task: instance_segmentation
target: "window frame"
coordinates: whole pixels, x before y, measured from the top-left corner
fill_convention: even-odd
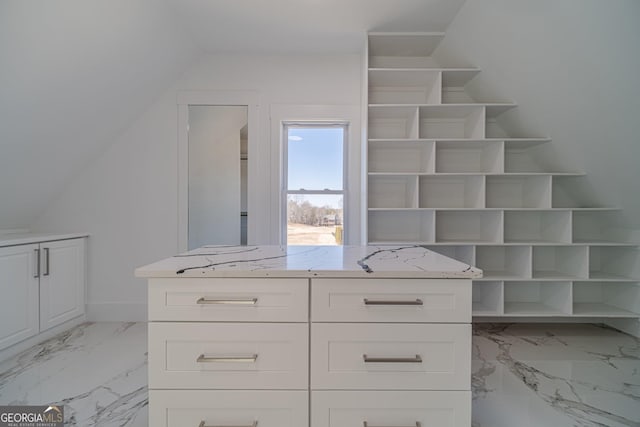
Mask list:
[[[348,218],[349,195],[348,188],[348,173],[349,135],[351,123],[348,121],[323,120],[309,121],[287,120],[281,122],[282,147],[281,192],[281,241],[284,245],[288,245],[288,235],[287,231],[288,217],[287,201],[290,194],[313,195],[343,195],[342,212],[343,236],[346,236],[346,231],[350,225]],[[288,130],[291,128],[340,128],[343,130],[342,147],[342,190],[333,190],[329,189],[317,190],[297,189],[299,190],[289,190],[288,185],[288,155],[289,147]],[[345,244],[344,237],[342,245]]]

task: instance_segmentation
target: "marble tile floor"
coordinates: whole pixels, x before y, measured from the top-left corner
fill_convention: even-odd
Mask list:
[[[473,427],[513,427],[640,426],[640,340],[609,328],[595,325],[553,324],[475,324],[474,328],[472,381],[473,395]],[[147,332],[145,323],[87,323],[36,346],[0,364],[0,404],[59,404],[64,406],[68,426],[130,427],[147,426],[146,357]]]

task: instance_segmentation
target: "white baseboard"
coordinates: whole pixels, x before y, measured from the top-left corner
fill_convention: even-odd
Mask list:
[[[87,313],[87,319],[92,322],[147,322],[147,303],[141,303],[113,302],[111,303],[89,303],[86,305]]]
[[[82,315],[38,334],[13,345],[1,351],[0,352],[0,361],[6,360],[20,353],[61,333],[76,326],[86,322],[86,316]]]

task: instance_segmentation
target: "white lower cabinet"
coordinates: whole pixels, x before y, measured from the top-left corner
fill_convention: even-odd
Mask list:
[[[149,426],[156,427],[302,427],[308,425],[308,391],[220,391],[202,390],[198,391],[186,390],[149,390]]]
[[[0,291],[2,295],[0,302],[0,350],[82,315],[85,310],[85,238],[63,240],[4,247],[0,247]]]
[[[32,244],[0,248],[0,293],[2,297],[0,301],[0,350],[37,334],[39,330],[38,320],[39,316],[39,304],[38,297],[39,281],[37,273],[38,266],[36,266],[38,245]]]
[[[149,283],[149,354],[150,426],[181,427],[454,427],[470,426],[471,398],[471,281],[459,279],[336,279],[222,278],[152,278]]]
[[[445,392],[429,391],[313,391],[311,395],[311,427],[467,427],[471,426],[471,391],[465,391]]]

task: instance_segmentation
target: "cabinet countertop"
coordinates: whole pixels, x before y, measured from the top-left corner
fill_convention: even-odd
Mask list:
[[[481,270],[419,246],[205,246],[139,268],[135,270],[136,277],[147,278],[209,277],[299,277],[382,278],[386,277],[403,278],[478,278],[483,276]]]
[[[4,234],[0,233],[0,247],[21,245],[28,244],[62,240],[88,237],[88,233],[8,233]]]

